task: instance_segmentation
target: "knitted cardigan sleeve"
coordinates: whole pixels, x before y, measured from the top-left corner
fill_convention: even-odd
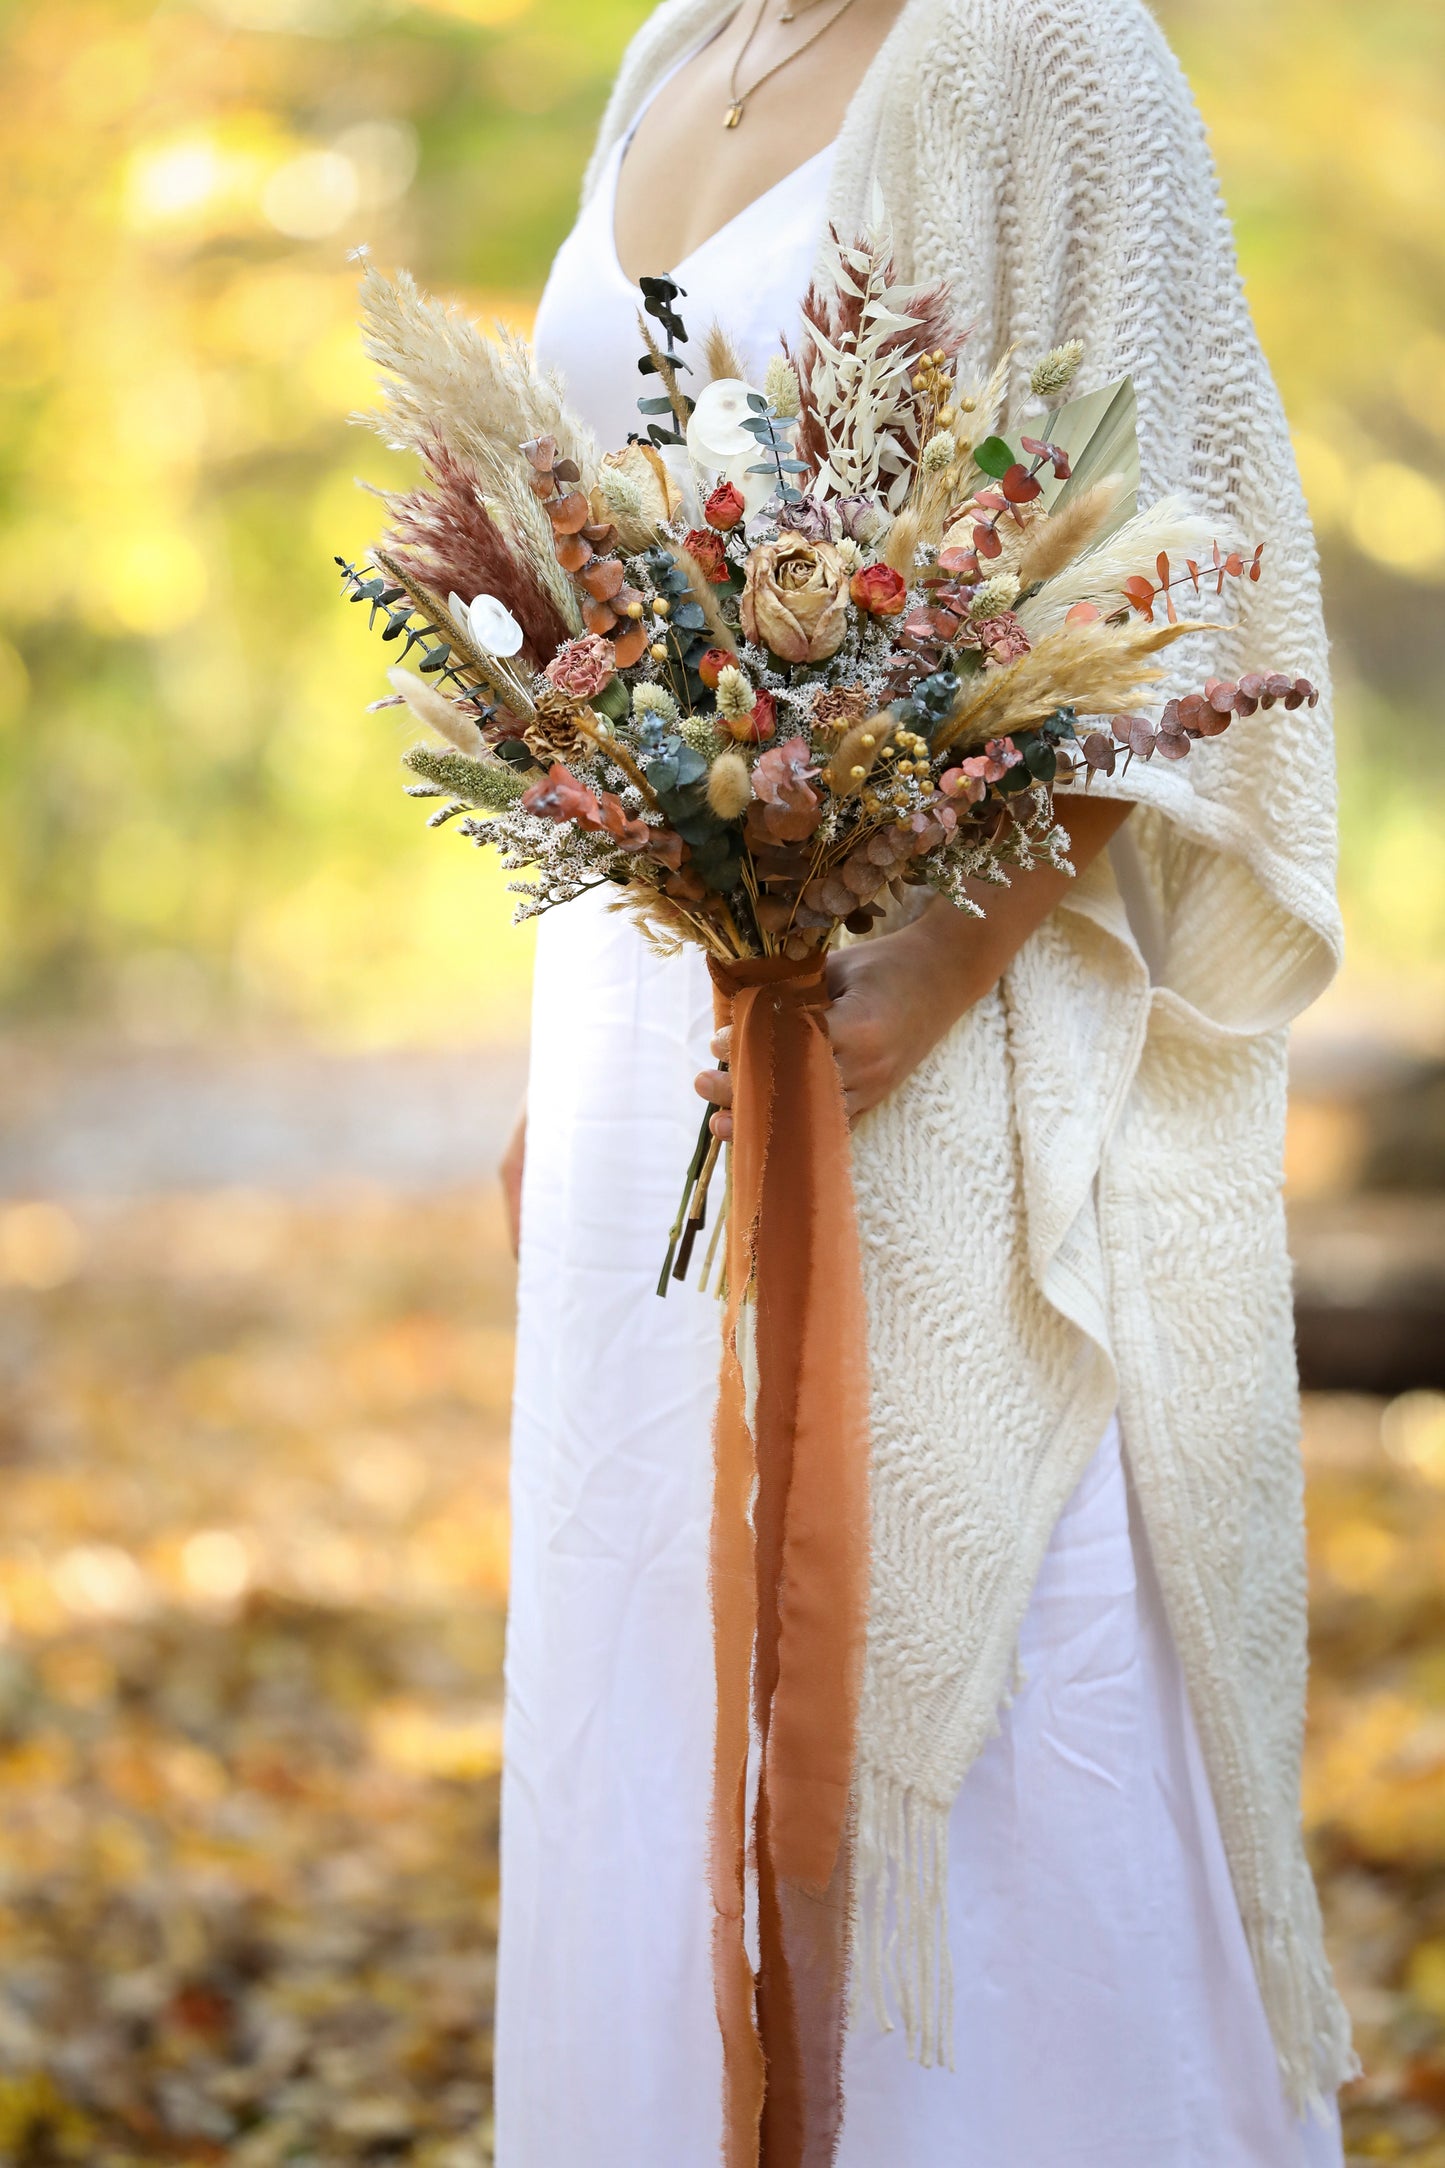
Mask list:
[[[1316,554],[1283,412],[1250,316],[1202,122],[1177,63],[1142,0],[954,0],[930,68],[916,76],[915,124],[907,151],[885,159],[888,193],[907,197],[913,270],[951,276],[990,358],[1013,348],[1018,372],[1064,338],[1084,340],[1087,390],[1131,372],[1138,392],[1144,505],[1175,492],[1216,523],[1220,541],[1265,542],[1264,577],[1258,585],[1232,582],[1210,611],[1220,628],[1182,643],[1166,694],[1261,666],[1308,675],[1325,693],[1318,710],[1260,712],[1177,764],[1136,762],[1104,790],[1140,802],[1127,832],[1146,888],[1155,980],[1215,1024],[1251,1033],[1279,1027],[1319,993],[1338,961],[1341,936],[1334,893],[1335,801],[1328,667]]]

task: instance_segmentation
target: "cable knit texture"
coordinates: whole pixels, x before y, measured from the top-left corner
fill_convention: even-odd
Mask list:
[[[1289,1273],[1280,1196],[1287,1022],[1325,985],[1339,957],[1329,702],[1313,712],[1259,714],[1177,764],[1136,765],[1107,789],[1138,804],[1120,840],[904,1087],[856,1130],[855,1177],[870,1301],[874,1423],[872,1608],[858,1779],[862,1985],[899,2013],[922,2060],[948,2054],[949,1988],[942,1913],[949,1807],[1010,1689],[1018,1632],[1052,1529],[1116,1405],[1208,1766],[1236,1891],[1286,2082],[1298,2105],[1330,2093],[1354,2070],[1346,2019],[1328,1972],[1297,1808],[1306,1662],[1302,1497]],[[1279,400],[1253,331],[1202,126],[1179,69],[1142,0],[910,0],[851,105],[836,151],[830,212],[845,235],[868,223],[881,194],[905,275],[950,278],[979,361],[1013,350],[1019,373],[1064,338],[1086,342],[1084,391],[1132,371],[1139,397],[1144,503],[1177,490],[1230,536],[1267,543],[1265,581],[1228,597],[1229,626],[1192,642],[1177,688],[1262,664],[1327,680],[1315,552]],[[661,74],[728,18],[734,0],[668,0],[639,32],[622,68],[589,180]]]

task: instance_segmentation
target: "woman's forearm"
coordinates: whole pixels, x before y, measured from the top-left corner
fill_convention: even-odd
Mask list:
[[[966,885],[985,915],[979,921],[939,900],[897,938],[917,941],[920,957],[926,960],[926,978],[937,988],[938,1037],[998,982],[1020,949],[1070,890],[1074,876],[1041,865],[1027,874],[1012,873],[1007,889],[976,880]],[[1070,837],[1070,860],[1078,876],[1100,855],[1129,813],[1129,803],[1075,795],[1059,800],[1059,815]]]

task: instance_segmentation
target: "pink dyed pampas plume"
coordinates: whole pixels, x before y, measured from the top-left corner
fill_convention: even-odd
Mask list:
[[[391,520],[387,538],[388,551],[414,579],[443,598],[453,591],[468,601],[480,594],[491,595],[509,611],[523,631],[525,659],[535,667],[543,666],[571,635],[551,599],[531,576],[521,553],[510,545],[488,511],[476,480],[439,439],[433,439],[424,452],[429,481],[425,488],[403,494],[384,493]]]

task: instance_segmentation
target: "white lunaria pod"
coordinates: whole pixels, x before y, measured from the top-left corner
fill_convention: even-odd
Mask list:
[[[686,433],[689,458],[700,477],[704,495],[719,476],[733,484],[743,496],[748,516],[753,514],[776,493],[777,478],[770,464],[767,472],[749,473],[750,468],[763,465],[768,459],[766,444],[742,425],[757,416],[759,410],[749,405],[749,399],[761,396],[741,378],[718,378],[707,385],[698,396]]]
[[[500,601],[489,595],[478,595],[466,610],[465,626],[476,645],[484,651],[503,658],[509,658],[520,652],[524,637],[522,629],[516,620]],[[453,596],[451,602],[454,612],[457,598]]]

